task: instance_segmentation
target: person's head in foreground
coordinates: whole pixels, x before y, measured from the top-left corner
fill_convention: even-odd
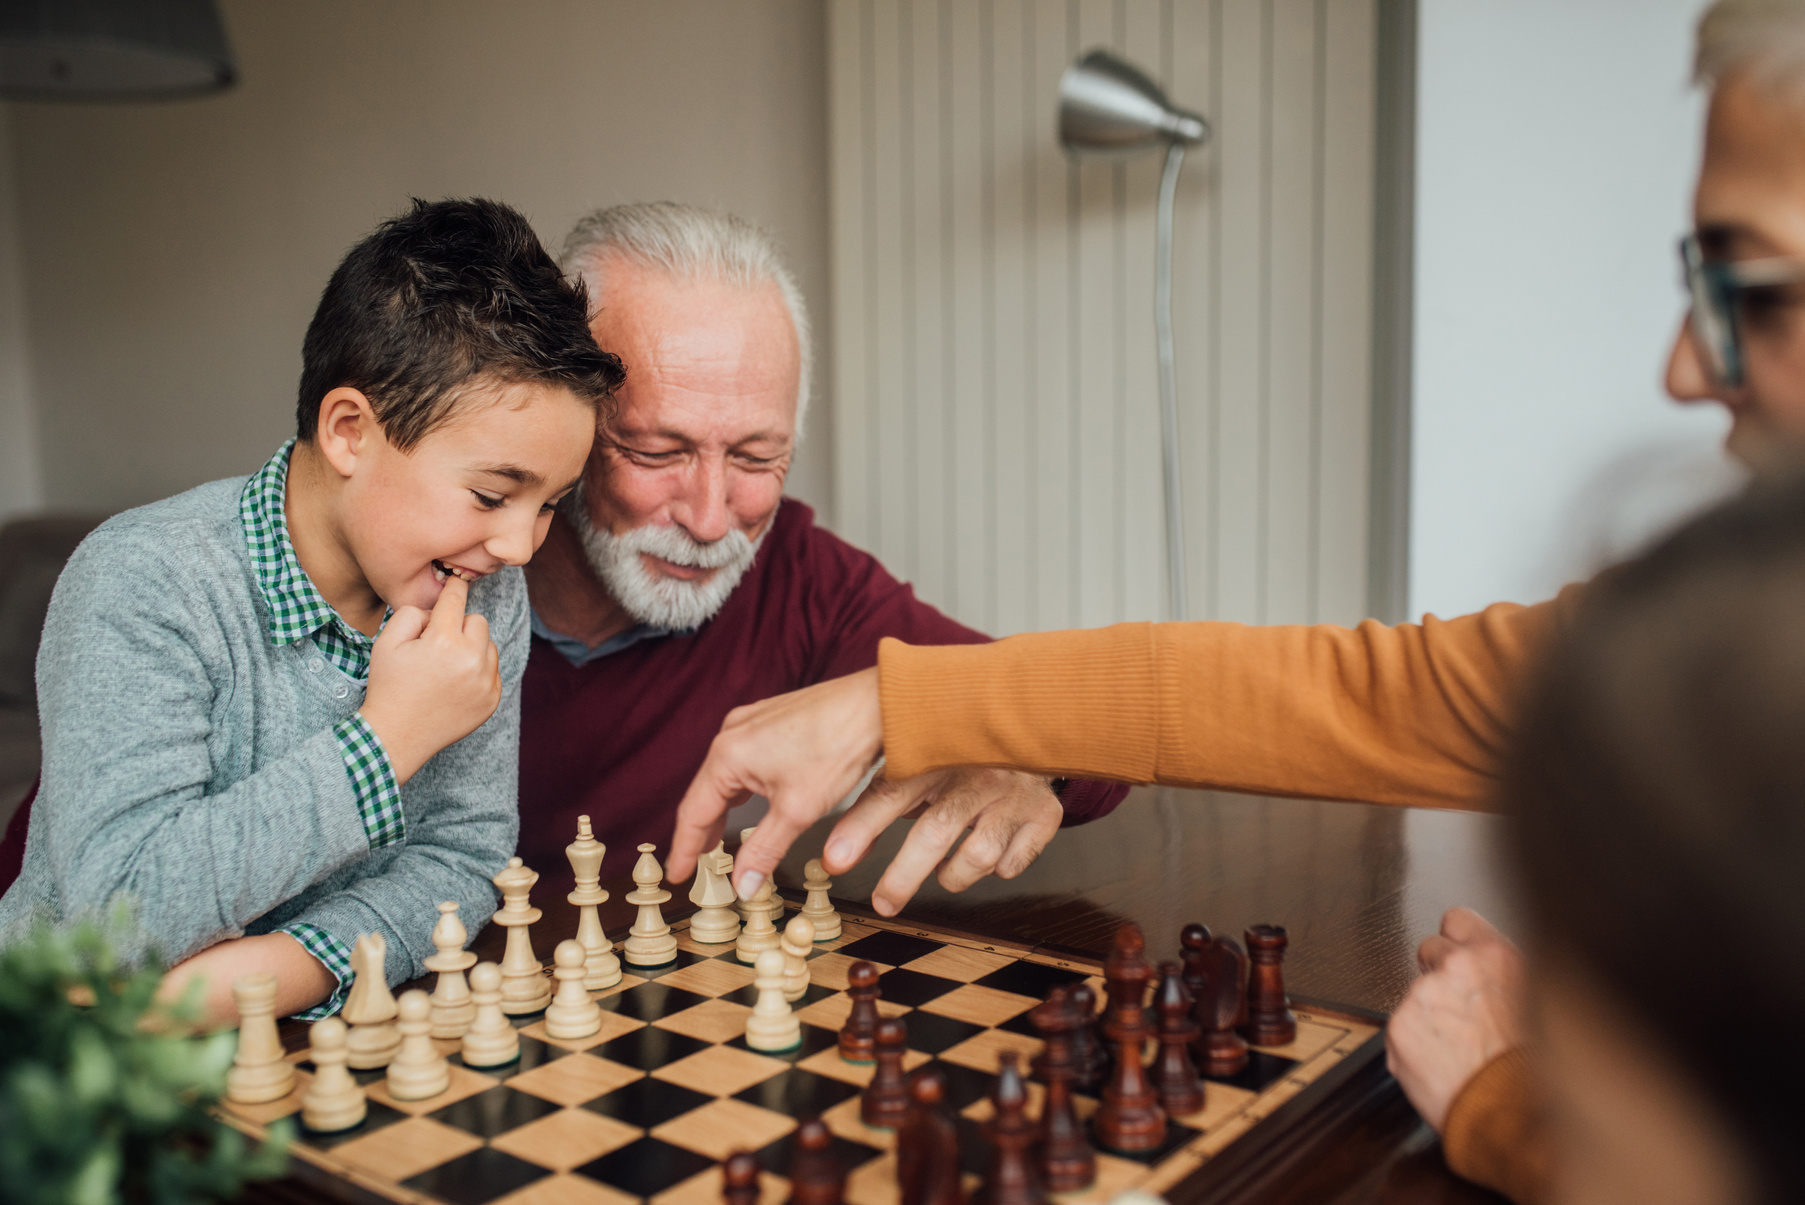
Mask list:
[[[1551,658],[1526,711],[1504,782],[1533,933],[1532,1018],[1542,1041],[1562,1145],[1561,1200],[1606,1205],[1776,1201],[1805,1199],[1805,1098],[1796,1090],[1805,1067],[1805,754],[1805,479],[1773,481],[1690,524],[1650,553],[1599,579]]]
[[[521,213],[499,202],[474,199],[421,202],[381,226],[352,249],[331,276],[306,335],[298,405],[294,480],[326,488],[317,523],[297,525],[302,558],[322,561],[320,589],[331,599],[335,576],[362,576],[372,605],[432,607],[447,576],[475,581],[504,566],[525,563],[544,537],[553,504],[573,484],[589,447],[599,405],[623,376],[618,359],[600,350],[589,335],[584,288],[564,278]]]
[[[586,218],[569,234],[562,258],[567,271],[582,277],[594,302],[593,335],[633,367],[600,431],[581,487],[563,508],[590,567],[629,621],[677,631],[697,627],[718,612],[750,564],[775,515],[808,404],[811,361],[810,328],[800,291],[770,236],[738,217],[671,202],[614,206]]]

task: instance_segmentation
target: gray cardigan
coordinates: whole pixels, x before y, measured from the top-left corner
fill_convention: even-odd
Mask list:
[[[13,935],[36,916],[64,920],[97,912],[122,895],[136,900],[143,934],[172,962],[232,936],[267,933],[296,921],[316,925],[349,948],[362,933],[381,933],[388,942],[386,974],[391,983],[422,973],[440,900],[454,900],[473,935],[497,903],[491,882],[513,853],[518,833],[516,802],[520,687],[529,649],[529,612],[522,572],[509,567],[474,584],[469,609],[485,615],[499,648],[503,695],[495,714],[477,731],[433,757],[401,790],[406,838],[372,852],[332,726],[360,707],[365,684],[342,673],[306,639],[278,648],[269,640],[267,606],[253,572],[238,505],[244,478],[215,482],[108,520],[79,546],[55,587],[39,654],[37,675],[44,753],[41,789],[32,809],[22,874],[0,901],[0,934]]]

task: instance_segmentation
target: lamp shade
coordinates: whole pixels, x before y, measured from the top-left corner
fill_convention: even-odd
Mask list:
[[[1173,143],[1197,145],[1209,138],[1208,124],[1202,116],[1172,106],[1159,86],[1138,68],[1102,49],[1090,51],[1065,71],[1059,84],[1059,138],[1065,149],[1076,151],[1130,152]]]
[[[236,79],[236,71],[221,21],[212,0],[0,0],[0,95],[17,99],[140,99],[198,95],[229,87]]]

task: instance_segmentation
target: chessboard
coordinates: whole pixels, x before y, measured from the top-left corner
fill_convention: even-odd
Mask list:
[[[937,1063],[960,1131],[960,1157],[968,1190],[979,1182],[991,1157],[979,1125],[989,1116],[1001,1051],[1019,1051],[1024,1064],[1044,1047],[1026,1014],[1057,988],[1087,982],[1102,996],[1101,962],[847,913],[838,938],[817,944],[809,958],[810,986],[795,1007],[804,1034],[799,1048],[769,1055],[749,1049],[744,1030],[756,998],[752,970],[727,946],[693,942],[685,920],[671,923],[679,948],[674,962],[654,969],[628,967],[620,984],[592,994],[604,1011],[601,1031],[577,1042],[550,1039],[542,1015],[512,1018],[521,1040],[519,1062],[480,1071],[462,1065],[456,1041],[437,1043],[452,1064],[450,1089],[430,1099],[400,1102],[388,1094],[382,1071],[354,1072],[368,1099],[368,1116],[357,1128],[328,1136],[303,1131],[292,1148],[291,1175],[326,1200],[446,1205],[715,1205],[722,1200],[722,1161],[737,1150],[754,1151],[762,1167],[760,1205],[782,1205],[798,1121],[817,1115],[830,1127],[849,1205],[897,1205],[895,1134],[861,1123],[859,1096],[874,1068],[842,1059],[836,1038],[850,1011],[847,973],[856,961],[870,961],[880,973],[880,1015],[904,1017],[908,1034],[907,1069]],[[1177,1202],[1205,1199],[1230,1169],[1244,1178],[1266,1152],[1276,1158],[1359,1080],[1371,1082],[1383,1066],[1382,1017],[1293,999],[1297,1037],[1282,1047],[1253,1047],[1245,1069],[1229,1079],[1206,1079],[1203,1111],[1171,1120],[1163,1146],[1132,1157],[1098,1151],[1095,1184],[1055,1200],[1087,1205],[1139,1188]],[[298,1115],[311,1066],[305,1049],[290,1054],[298,1081],[291,1095],[265,1105],[225,1104],[225,1118],[256,1137],[277,1118]],[[1150,956],[1177,956],[1177,934],[1148,940]],[[1095,1112],[1097,1100],[1080,1094],[1075,1101],[1080,1118]],[[1042,1086],[1030,1083],[1030,1115],[1038,1115]]]

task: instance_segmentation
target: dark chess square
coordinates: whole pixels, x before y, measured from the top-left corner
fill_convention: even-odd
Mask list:
[[[648,1077],[630,1083],[620,1089],[584,1103],[581,1107],[596,1114],[648,1129],[655,1127],[711,1102],[715,1097],[657,1079]]]
[[[798,1068],[792,1068],[736,1094],[735,1099],[793,1117],[805,1117],[819,1114],[860,1093],[855,1085]]]
[[[996,1076],[957,1064],[936,1060],[931,1065],[938,1067],[945,1078],[947,1090],[947,1105],[957,1113],[989,1095],[995,1086]]]
[[[880,931],[856,940],[840,948],[837,952],[855,960],[866,960],[898,966],[943,948],[943,943],[888,931]]]
[[[495,1067],[473,1068],[484,1073],[505,1077],[532,1070],[547,1063],[567,1056],[573,1052],[565,1048],[550,1044],[529,1036],[523,1035],[518,1038],[520,1051],[518,1060]],[[455,1066],[466,1066],[460,1053],[454,1053],[448,1056],[448,1062]],[[530,1021],[536,1018],[525,1018]]]
[[[1297,1061],[1258,1050],[1249,1050],[1249,1064],[1233,1077],[1219,1078],[1206,1077],[1207,1082],[1220,1082],[1257,1093],[1286,1076],[1298,1065]]]
[[[714,1161],[702,1155],[649,1136],[631,1143],[576,1169],[578,1174],[636,1196],[649,1197],[665,1190],[712,1166]]]
[[[605,1010],[648,1023],[661,1017],[669,1016],[703,1002],[708,997],[687,990],[656,982],[648,982],[596,1002]]]
[[[485,1139],[490,1139],[560,1110],[558,1105],[505,1085],[501,1085],[449,1105],[428,1115],[432,1120],[455,1127]]]
[[[646,1026],[593,1048],[588,1053],[616,1063],[648,1072],[710,1047],[711,1043],[653,1026]]]
[[[837,1165],[847,1173],[882,1154],[878,1149],[835,1135],[829,1150]],[[781,1175],[787,1174],[792,1158],[795,1139],[795,1130],[784,1137],[759,1150],[757,1156],[761,1165],[768,1171]]]
[[[899,968],[885,972],[879,978],[880,998],[885,1001],[915,1007],[925,1004],[963,985],[959,982],[919,972]]]
[[[1148,1165],[1154,1164],[1198,1136],[1202,1132],[1172,1119],[1168,1118],[1166,1138],[1159,1147],[1146,1152],[1132,1153],[1112,1150],[1099,1142],[1093,1127],[1087,1124],[1087,1133],[1095,1148],[1117,1157]]]
[[[328,1150],[347,1142],[364,1136],[399,1121],[405,1120],[407,1115],[378,1101],[368,1101],[365,1119],[358,1125],[346,1130],[329,1133],[319,1133],[309,1130],[301,1130],[300,1139],[315,1149]]]
[[[820,1000],[835,994],[835,990],[819,984],[810,983],[800,999],[792,1004],[793,1010],[799,1010]],[[755,985],[750,984],[722,997],[722,999],[752,1007],[757,1003],[758,991]]]
[[[918,1010],[904,1015],[908,1033],[908,1048],[925,1054],[936,1055],[984,1031],[984,1026]]]
[[[493,1148],[485,1147],[430,1169],[403,1182],[405,1186],[437,1197],[456,1205],[482,1205],[548,1176],[548,1170]]]
[[[976,985],[1025,996],[1042,1001],[1057,987],[1074,985],[1086,979],[1084,973],[1022,961],[1017,961],[989,973],[974,981]]]

